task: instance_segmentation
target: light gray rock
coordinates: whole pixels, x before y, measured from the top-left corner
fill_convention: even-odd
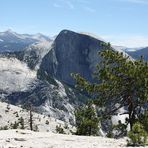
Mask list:
[[[9,83],[9,79],[7,79],[6,88],[13,88],[9,92],[3,89],[0,90],[0,97],[4,100],[9,102],[13,104],[19,104],[24,105],[31,102],[37,111],[41,112],[62,120],[73,123],[74,121],[74,111],[75,107],[82,103],[86,101],[87,97],[74,88],[75,83],[72,77],[71,78],[71,73],[79,73],[89,81],[95,81],[92,75],[95,69],[96,65],[101,59],[97,53],[102,49],[102,45],[103,41],[94,37],[84,34],[77,33],[67,30],[62,30],[53,43],[48,41],[43,41],[29,45],[23,49],[23,51],[7,53],[4,52],[0,58],[7,58],[18,59],[21,61],[15,60],[14,64],[18,65],[19,61],[20,63],[17,70],[15,65],[11,68],[8,66],[0,69],[1,73],[1,80],[4,80],[5,74],[6,74],[10,77],[11,83]],[[17,90],[12,77],[11,79],[12,73],[18,85]],[[30,82],[30,70],[31,68],[34,74]],[[20,37],[18,34],[10,33],[12,34]],[[24,69],[24,61],[27,70]],[[28,83],[24,83],[28,81]],[[1,61],[5,60],[0,60]]]
[[[91,81],[93,80],[92,75],[96,66],[96,65],[100,59],[97,54],[102,48],[101,45],[104,42],[97,39],[87,35],[81,34],[66,30],[63,30],[57,37],[54,42],[52,50],[43,58],[40,68],[40,73],[45,73],[56,78],[61,81],[67,84],[73,85],[74,81],[72,77],[71,78],[71,73],[79,73],[88,80]]]

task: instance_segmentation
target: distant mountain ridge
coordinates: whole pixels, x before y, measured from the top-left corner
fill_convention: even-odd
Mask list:
[[[8,30],[4,32],[0,32],[0,52],[10,52],[19,51],[28,46],[34,43],[40,42],[43,41],[49,41],[50,43],[51,39],[50,38],[44,35],[39,33],[34,35],[24,34],[19,34],[11,30]]]
[[[135,51],[131,52],[133,51],[128,51],[127,53],[131,56],[136,59],[140,59],[141,55],[145,61],[148,61],[148,47],[146,47],[139,50]]]

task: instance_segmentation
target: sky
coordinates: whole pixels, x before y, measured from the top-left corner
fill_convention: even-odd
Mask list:
[[[72,30],[78,32],[88,32],[96,35],[115,45],[131,47],[141,47],[148,46],[148,0],[0,0],[0,33],[8,29],[11,29],[16,32],[21,33],[30,33],[28,34],[42,33],[49,36],[53,36],[59,33],[61,30],[66,29]]]

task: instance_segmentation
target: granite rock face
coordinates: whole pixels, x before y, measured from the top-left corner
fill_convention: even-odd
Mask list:
[[[92,74],[94,72],[96,65],[101,59],[97,53],[102,49],[102,45],[103,41],[97,38],[84,34],[77,33],[67,30],[63,30],[59,34],[54,41],[44,40],[27,45],[26,47],[18,51],[16,50],[11,50],[11,52],[5,52],[0,53],[0,80],[4,82],[0,86],[0,96],[1,100],[8,101],[9,103],[23,105],[27,104],[30,101],[37,111],[47,114],[51,116],[68,122],[73,123],[74,119],[74,111],[75,107],[84,102],[88,98],[73,87],[75,83],[70,73],[79,73],[89,81],[94,81]],[[20,38],[21,37],[17,34],[12,33],[16,36]],[[25,42],[25,40],[22,41]]]
[[[87,35],[81,34],[66,30],[63,30],[57,37],[53,43],[53,47],[49,52],[43,59],[40,68],[40,73],[45,73],[51,76],[56,78],[61,81],[67,84],[73,85],[75,83],[74,82],[71,76],[71,73],[79,73],[88,80],[91,81],[93,80],[92,75],[95,69],[96,65],[100,59],[97,54],[98,51],[101,50],[101,45],[103,41],[101,41],[97,39]]]
[[[62,119],[60,120],[65,121],[72,124],[74,123],[74,109],[78,103],[78,101],[77,97],[79,97],[77,92],[76,94],[73,90],[67,87],[66,90],[63,84],[56,80],[57,84],[56,86],[48,83],[44,81],[36,80],[36,84],[34,86],[32,82],[32,86],[27,90],[25,91],[19,91],[21,92],[16,91],[9,94],[7,94],[6,98],[8,103],[14,104],[18,104],[24,106],[22,107],[26,107],[28,104],[28,102],[32,104],[34,110],[42,114],[44,114],[48,115],[57,119]]]

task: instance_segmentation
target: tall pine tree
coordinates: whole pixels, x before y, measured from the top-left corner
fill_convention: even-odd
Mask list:
[[[95,83],[91,83],[89,82],[78,74],[74,74],[73,76],[76,81],[78,87],[79,86],[82,90],[82,88],[87,91],[93,96],[95,96],[96,100],[95,103],[103,108],[103,116],[107,115],[107,116],[112,114],[119,109],[123,107],[125,107],[127,111],[126,113],[130,116],[128,120],[130,124],[131,130],[136,118],[138,118],[141,112],[141,110],[148,101],[148,63],[144,61],[143,61],[142,57],[140,60],[135,60],[131,59],[122,53],[115,51],[114,52],[109,43],[102,46],[104,49],[100,52],[99,53],[99,57],[100,55],[102,59],[101,62],[97,64],[96,70],[94,74],[95,74],[95,76],[98,81]]]
[[[87,135],[89,136],[94,135],[94,136],[98,135],[99,129],[99,118],[97,116],[94,105],[92,103],[88,103],[85,107],[85,105],[79,108],[75,111],[76,123],[77,132],[75,133],[78,135]]]

